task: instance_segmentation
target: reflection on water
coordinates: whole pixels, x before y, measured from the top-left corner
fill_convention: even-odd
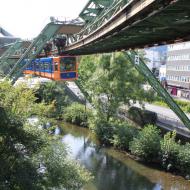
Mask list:
[[[70,125],[64,125],[63,130],[64,134],[62,138],[62,142],[66,143],[71,149],[71,157],[75,158],[90,171],[91,171],[94,176],[94,180],[83,188],[86,190],[162,190],[160,189],[169,190],[190,190],[190,182],[185,181],[182,177],[175,177],[170,174],[146,167],[127,157],[124,153],[118,152],[112,149],[102,148],[97,144],[93,141],[88,132],[88,130]]]
[[[56,135],[60,135],[61,131],[62,130],[58,127],[56,127],[54,133]]]

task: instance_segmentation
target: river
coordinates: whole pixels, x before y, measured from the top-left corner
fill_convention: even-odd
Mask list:
[[[179,176],[175,176],[169,173],[164,172],[154,168],[148,167],[130,158],[127,154],[117,151],[112,148],[107,148],[101,147],[88,129],[77,127],[73,125],[62,123],[61,125],[60,123],[62,139],[61,137],[62,142],[68,145],[70,149],[70,156],[79,162],[89,170],[93,175],[94,179],[83,188],[83,190],[190,190],[190,182]],[[59,129],[58,131],[55,133],[59,133]]]

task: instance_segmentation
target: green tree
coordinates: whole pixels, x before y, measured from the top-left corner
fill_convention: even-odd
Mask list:
[[[84,86],[86,85],[88,81],[92,76],[92,75],[95,71],[97,67],[97,60],[98,56],[94,55],[88,55],[86,56],[82,56],[80,61],[79,68],[79,79],[78,79],[83,85]]]
[[[91,178],[88,172],[87,172],[77,164],[69,159],[65,146],[59,142],[54,136],[50,136],[47,131],[39,128],[39,123],[34,123],[30,124],[28,118],[34,115],[40,119],[47,116],[52,108],[52,106],[45,105],[43,102],[39,104],[35,103],[36,99],[33,91],[28,89],[23,85],[15,87],[11,86],[8,82],[2,82],[0,86],[0,153],[1,157],[0,162],[0,189],[5,190],[30,190],[56,189],[54,188],[77,190],[81,188],[85,182]]]
[[[108,122],[111,117],[117,116],[117,109],[120,105],[125,104],[130,104],[131,100],[133,101],[140,100],[138,101],[144,100],[147,96],[147,92],[143,90],[142,84],[145,82],[142,76],[140,76],[134,67],[130,62],[124,53],[120,52],[121,53],[116,53],[99,55],[94,58],[94,64],[97,64],[97,66],[93,68],[93,61],[88,59],[86,61],[91,63],[85,63],[85,59],[80,65],[79,72],[85,76],[83,77],[85,80],[84,82],[83,80],[84,86],[92,97],[93,101],[99,117],[104,117]],[[88,72],[88,68],[91,68],[90,73],[86,74],[85,73],[83,68],[85,68],[85,71]],[[80,71],[80,68],[82,68],[82,71]],[[81,66],[84,64],[86,66]]]
[[[54,107],[54,112],[53,116],[56,117],[61,117],[62,113],[63,113],[64,109],[67,105],[71,103],[71,101],[67,95],[66,96],[65,89],[65,83],[57,81],[51,81],[53,82],[48,82],[44,84],[41,84],[39,89],[38,89],[36,93],[40,100],[40,101],[44,101],[45,103],[49,104],[53,103]]]

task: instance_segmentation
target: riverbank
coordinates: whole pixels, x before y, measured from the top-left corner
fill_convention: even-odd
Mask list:
[[[102,147],[97,141],[95,137],[89,129],[84,128],[65,123],[59,122],[60,125],[63,130],[62,142],[66,143],[71,149],[71,156],[76,159],[90,171],[91,171],[94,176],[94,180],[93,180],[88,184],[84,187],[84,190],[103,190],[107,189],[112,190],[140,190],[144,189],[149,190],[173,190],[171,189],[180,190],[190,190],[190,182],[186,180],[182,177],[157,169],[154,167],[148,166],[134,160],[126,153],[122,151],[116,150],[110,147]]]
[[[119,150],[125,151],[134,159],[140,161],[149,165],[156,164],[156,167],[163,170],[183,176],[187,179],[189,179],[190,173],[190,145],[187,143],[182,145],[179,141],[178,143],[176,137],[176,132],[171,132],[167,133],[163,136],[161,136],[161,131],[156,127],[152,125],[148,125],[140,129],[138,129],[125,121],[113,120],[107,121],[90,117],[90,128],[97,136],[102,145],[107,146],[112,146]],[[78,106],[74,105],[75,106],[71,106],[65,114],[68,122],[72,122],[75,124],[79,123],[83,124],[84,122],[86,127],[89,127],[88,115],[85,116],[85,112],[83,107]]]

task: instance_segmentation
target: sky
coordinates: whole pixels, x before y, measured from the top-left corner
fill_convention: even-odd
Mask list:
[[[0,26],[16,37],[19,37],[23,39],[30,39],[36,37],[50,20],[49,18],[52,16],[60,20],[71,19],[77,18],[79,14],[82,10],[88,1],[89,0],[0,0],[1,11],[0,12]]]

